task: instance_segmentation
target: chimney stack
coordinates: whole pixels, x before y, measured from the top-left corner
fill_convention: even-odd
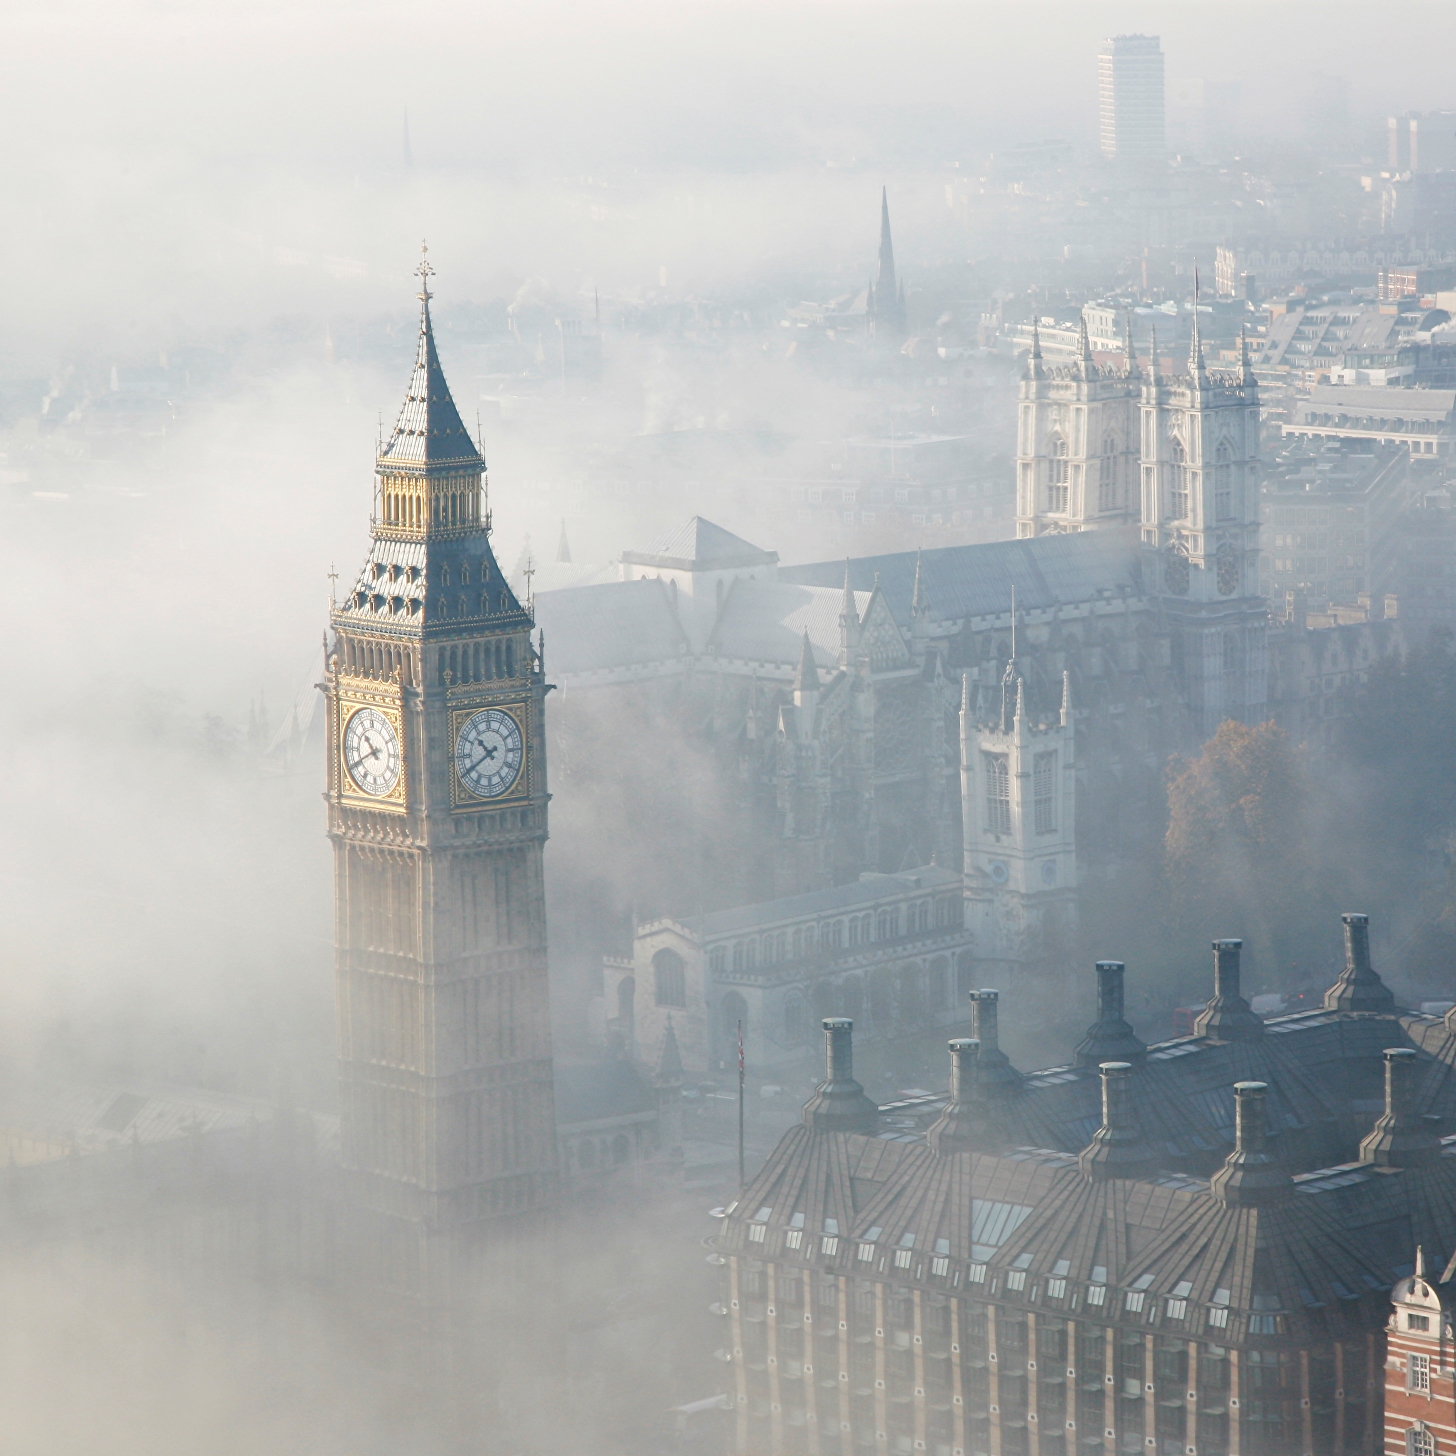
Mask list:
[[[1240,960],[1242,940],[1226,939],[1212,942],[1214,954],[1214,995],[1194,1022],[1194,1034],[1218,1042],[1255,1040],[1265,1034],[1264,1024],[1241,994]]]
[[[1354,1012],[1370,1012],[1392,1014],[1396,1009],[1394,997],[1371,966],[1369,950],[1369,916],[1357,913],[1344,913],[1343,918],[1347,964],[1337,980],[1327,991],[1324,1000],[1325,1009]]]
[[[1360,1162],[1398,1168],[1423,1166],[1436,1161],[1442,1153],[1435,1119],[1418,1118],[1413,1113],[1419,1059],[1416,1051],[1409,1048],[1388,1048],[1384,1050],[1385,1102],[1384,1111],[1360,1145]]]
[[[1266,1083],[1246,1081],[1235,1084],[1236,1112],[1235,1149],[1210,1181],[1211,1192],[1218,1201],[1228,1206],[1269,1207],[1284,1203],[1293,1196],[1293,1182],[1288,1173],[1266,1147]]]
[[[977,1038],[959,1038],[948,1042],[951,1060],[950,1098],[945,1108],[926,1134],[927,1143],[935,1153],[944,1154],[968,1151],[977,1147],[986,1147],[992,1139],[985,1105],[978,1086],[979,1060],[984,1051],[982,1043]]]
[[[1074,1064],[1083,1067],[1099,1066],[1105,1062],[1114,1061],[1142,1065],[1146,1059],[1147,1046],[1138,1039],[1124,1016],[1124,987],[1125,965],[1118,961],[1100,961],[1096,963],[1098,1017],[1074,1051]]]
[[[869,1133],[875,1131],[879,1110],[852,1075],[852,1021],[847,1018],[827,1018],[822,1023],[826,1038],[826,1077],[805,1106],[803,1115],[805,1124],[815,1130]]]
[[[1155,1163],[1133,1118],[1131,1091],[1132,1064],[1124,1061],[1109,1061],[1101,1064],[1102,1124],[1087,1147],[1079,1154],[1079,1165],[1084,1175],[1092,1181],[1140,1178],[1154,1171]]]
[[[970,994],[975,1039],[979,1042],[978,1083],[983,1093],[998,1094],[1020,1089],[1022,1075],[1011,1065],[1007,1056],[999,1047],[999,991],[995,989],[981,989]]]

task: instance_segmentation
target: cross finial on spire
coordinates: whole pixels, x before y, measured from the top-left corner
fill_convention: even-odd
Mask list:
[[[428,246],[427,241],[422,240],[421,251],[422,255],[420,263],[414,271],[421,279],[421,290],[418,296],[422,302],[428,303],[432,295],[428,287],[428,280],[436,271],[428,261]]]

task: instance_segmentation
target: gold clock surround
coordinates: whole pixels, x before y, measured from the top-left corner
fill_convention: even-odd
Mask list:
[[[531,750],[530,707],[527,701],[517,699],[502,701],[486,697],[477,697],[467,702],[457,700],[452,697],[450,708],[450,779],[452,812],[488,810],[530,797],[530,777],[534,768]],[[490,707],[508,714],[516,721],[522,739],[522,764],[514,782],[504,793],[495,797],[483,797],[473,792],[462,780],[456,761],[456,749],[462,729],[478,713]]]
[[[378,680],[340,674],[337,681],[336,710],[334,733],[338,798],[344,803],[381,812],[406,814],[408,807],[408,761],[401,700],[398,685],[382,685]],[[399,742],[400,764],[398,777],[388,793],[378,796],[367,794],[356,785],[348,769],[344,745],[347,726],[354,713],[365,708],[376,710],[390,724]]]

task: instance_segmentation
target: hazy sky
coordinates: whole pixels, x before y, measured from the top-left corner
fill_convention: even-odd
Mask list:
[[[406,278],[417,238],[428,231],[453,288],[483,296],[522,276],[645,284],[666,261],[679,284],[701,286],[857,245],[866,183],[957,163],[973,167],[990,147],[1024,136],[1093,136],[1096,45],[1109,32],[1150,29],[1163,35],[1170,89],[1186,77],[1242,81],[1246,121],[1262,130],[1299,117],[1315,76],[1348,77],[1353,117],[1371,139],[1384,110],[1452,104],[1447,62],[1456,26],[1450,4],[1291,3],[1025,4],[563,4],[175,3],[12,3],[0,9],[0,120],[9,139],[0,167],[12,220],[1,241],[3,358],[14,361],[74,332],[179,333],[210,320],[245,322],[276,311],[378,308]],[[410,181],[400,168],[406,107],[417,169]]]

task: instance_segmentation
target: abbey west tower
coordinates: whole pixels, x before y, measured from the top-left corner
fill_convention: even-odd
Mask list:
[[[364,1203],[377,1211],[440,1226],[527,1213],[555,1200],[556,1166],[543,881],[548,802],[543,714],[545,686],[541,659],[531,644],[532,617],[513,596],[492,554],[484,461],[460,419],[439,363],[430,319],[429,263],[423,261],[418,351],[403,408],[377,460],[378,491],[371,549],[352,592],[334,611],[327,691],[329,835],[334,847],[337,1017],[339,1027],[343,1157]]]
[[[1159,371],[1155,337],[1147,373],[1140,372],[1129,332],[1125,368],[1095,364],[1083,321],[1078,358],[1070,365],[1045,365],[1035,336],[1020,390],[1017,471],[1019,537],[1122,527],[1137,530],[1143,547],[1142,584],[1173,626],[1174,666],[1197,730],[1207,738],[1224,718],[1262,722],[1267,703],[1266,606],[1258,591],[1259,402],[1245,345],[1237,372],[1209,374],[1202,351],[1196,298],[1187,373],[1166,379]]]

